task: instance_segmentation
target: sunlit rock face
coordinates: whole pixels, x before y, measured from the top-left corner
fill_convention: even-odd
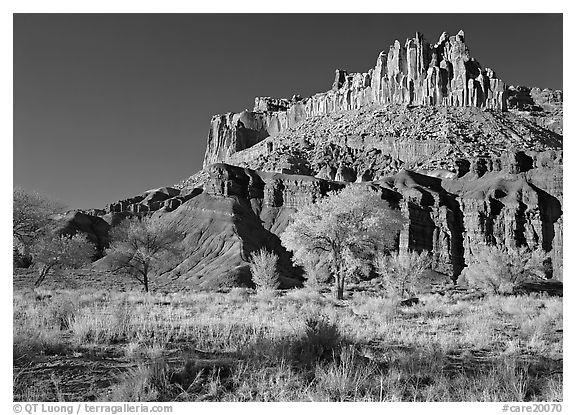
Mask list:
[[[257,97],[252,110],[213,116],[202,170],[172,186],[152,190],[111,204],[105,210],[94,213],[113,226],[129,215],[156,215],[184,228],[186,235],[186,256],[180,264],[162,271],[161,278],[173,285],[209,287],[251,284],[248,264],[251,253],[263,247],[278,254],[285,288],[302,282],[302,270],[294,266],[279,238],[296,211],[345,186],[364,186],[377,192],[408,219],[397,237],[398,250],[431,251],[436,271],[455,281],[482,244],[543,249],[551,257],[553,278],[562,279],[563,181],[562,91],[506,86],[491,69],[483,69],[466,47],[463,31],[453,36],[443,33],[436,43],[429,43],[420,33],[403,43],[397,41],[378,55],[375,67],[362,74],[337,69],[331,90],[308,97],[277,98]],[[69,221],[73,228],[85,218],[80,216]],[[104,233],[97,240],[106,241]]]
[[[475,59],[471,57],[464,39],[464,34],[461,30],[457,35],[451,36],[443,33],[435,44],[428,43],[420,32],[403,44],[396,40],[386,52],[381,52],[377,58],[375,67],[364,73],[350,73],[344,70],[336,70],[334,82],[331,90],[305,98],[296,95],[290,99],[282,99],[266,97],[257,97],[252,111],[245,111],[214,116],[211,122],[204,167],[212,163],[222,161],[235,152],[248,148],[267,137],[284,131],[309,118],[341,111],[355,110],[370,105],[398,104],[402,105],[472,107],[506,111],[507,99],[507,88],[503,81],[497,78],[495,72],[489,68],[483,69]]]

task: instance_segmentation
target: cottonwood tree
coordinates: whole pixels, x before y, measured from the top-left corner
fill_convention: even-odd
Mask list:
[[[54,216],[55,215],[64,211],[64,206],[36,192],[27,191],[20,187],[13,188],[13,237],[15,250],[21,255],[25,257],[29,255],[30,248],[35,242],[41,234],[47,232]]]
[[[306,279],[304,283],[305,287],[314,290],[318,290],[322,284],[327,282],[330,278],[330,265],[325,259],[316,257],[312,255],[305,255],[303,258],[299,257],[297,264],[303,267]]]
[[[116,272],[125,272],[141,283],[145,291],[149,291],[150,277],[154,275],[164,266],[172,262],[174,263],[180,259],[183,253],[183,240],[185,235],[175,226],[155,216],[139,218],[126,219],[111,231],[111,241],[110,248],[106,250],[106,260],[112,270]]]
[[[72,236],[62,235],[52,232],[47,232],[39,237],[31,248],[31,252],[33,264],[38,271],[38,277],[34,285],[38,286],[43,282],[48,274],[53,270],[70,269],[79,268],[90,263],[92,258],[96,253],[96,248],[84,235],[76,235]]]
[[[382,200],[379,194],[364,186],[350,185],[339,192],[333,192],[316,203],[305,207],[295,214],[291,223],[281,237],[282,244],[294,254],[295,262],[302,262],[306,256],[314,256],[329,263],[336,287],[336,298],[343,299],[346,278],[371,261],[375,253],[390,250],[394,245],[397,235],[405,220],[400,212],[391,208],[387,201]]]
[[[414,296],[418,290],[426,271],[432,267],[432,258],[427,250],[420,253],[410,251],[401,253],[399,252],[394,252],[389,255],[378,254],[375,259],[375,267],[383,282],[386,290],[389,294],[401,296]]]

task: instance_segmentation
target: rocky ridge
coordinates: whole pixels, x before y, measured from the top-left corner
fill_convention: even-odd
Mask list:
[[[511,112],[486,111],[475,108],[443,107],[409,107],[390,105],[385,107],[365,107],[358,110],[339,112],[309,119],[281,133],[270,137],[247,149],[234,153],[225,159],[226,163],[264,170],[298,174],[307,174],[328,179],[344,181],[372,181],[394,173],[401,168],[431,172],[441,170],[454,176],[461,175],[466,166],[486,162],[496,170],[504,169],[510,153],[531,153],[552,150],[556,151],[562,149],[562,136],[557,133],[535,123],[528,118]]]
[[[387,53],[383,51],[378,56],[375,67],[364,73],[349,73],[344,70],[337,70],[331,90],[305,98],[296,95],[290,99],[278,99],[267,97],[256,97],[253,111],[246,110],[236,114],[215,115],[212,119],[204,165],[222,161],[235,152],[248,148],[267,137],[284,131],[309,118],[341,111],[357,110],[368,105],[380,105],[393,104],[429,106],[470,107],[505,110],[507,103],[507,88],[503,81],[497,78],[495,72],[488,68],[484,69],[470,54],[464,39],[464,31],[453,36],[443,33],[435,44],[428,43],[420,32],[413,39],[407,39],[403,47],[397,39]]]

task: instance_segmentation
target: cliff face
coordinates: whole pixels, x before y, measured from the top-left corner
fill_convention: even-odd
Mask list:
[[[388,53],[381,52],[377,59],[375,67],[367,72],[349,74],[345,71],[336,70],[336,77],[331,91],[313,96],[304,103],[307,115],[312,116],[343,110],[357,109],[368,104],[397,104],[420,105],[471,106],[502,110],[506,109],[506,86],[491,69],[482,70],[480,64],[471,57],[464,41],[464,34],[461,30],[456,36],[449,36],[444,32],[436,44],[430,45],[419,32],[413,39],[407,39],[403,47],[398,40],[390,47]]]
[[[161,188],[110,205],[100,214],[112,226],[127,215],[153,214],[185,227],[187,258],[174,269],[164,269],[162,277],[167,283],[213,287],[225,285],[251,285],[248,264],[251,253],[263,246],[279,255],[284,287],[300,284],[301,270],[292,266],[289,255],[278,240],[295,211],[344,186],[368,186],[403,212],[408,221],[398,236],[399,250],[428,250],[433,254],[435,270],[455,280],[482,243],[544,250],[550,255],[554,277],[562,280],[563,180],[562,92],[506,86],[490,69],[484,69],[470,55],[461,32],[454,36],[442,35],[436,44],[429,44],[420,33],[403,45],[396,41],[387,52],[379,54],[375,67],[362,74],[338,70],[331,90],[308,98],[296,96],[289,99],[256,98],[253,111],[213,116],[203,170],[171,187]]]
[[[261,141],[265,138],[284,130],[287,128],[287,121],[284,113],[264,113],[244,111],[237,114],[230,113],[223,115],[217,115],[212,118],[211,123],[204,163],[205,167],[210,164],[224,159],[235,152],[248,148]]]
[[[479,164],[478,169],[501,169],[507,162],[508,155],[523,152],[527,154],[550,150],[559,151],[562,147],[562,136],[533,122],[530,118],[516,112],[485,111],[477,108],[439,107],[414,107],[408,108],[397,105],[390,105],[384,108],[367,107],[357,110],[330,114],[309,119],[286,131],[270,137],[247,149],[234,153],[226,159],[226,163],[262,170],[311,175],[328,179],[346,181],[373,181],[395,173],[402,168],[430,173],[450,175],[463,175],[472,165]]]
[[[279,254],[284,286],[297,285],[302,277],[301,271],[291,265],[290,256],[280,244],[279,237],[297,210],[346,185],[368,186],[403,212],[408,221],[398,238],[400,250],[427,250],[433,253],[435,270],[445,275],[447,279],[456,279],[481,244],[485,243],[508,246],[526,246],[533,249],[540,247],[551,254],[554,278],[562,279],[562,182],[561,153],[551,151],[532,155],[518,154],[510,156],[505,164],[494,169],[495,162],[489,160],[461,163],[473,166],[460,177],[435,177],[403,169],[396,174],[371,183],[351,184],[307,176],[258,171],[220,163],[209,166],[203,190],[197,188],[182,205],[173,210],[166,204],[153,213],[185,227],[187,251],[186,260],[175,268],[165,270],[161,279],[175,285],[196,285],[204,287],[220,287],[226,285],[250,285],[248,262],[251,253],[263,246]]]
[[[235,152],[248,148],[267,137],[284,131],[309,118],[341,111],[356,110],[366,106],[393,104],[427,106],[474,107],[490,109],[505,110],[507,103],[507,88],[503,81],[497,78],[494,71],[488,68],[482,69],[480,65],[470,54],[462,31],[454,36],[442,35],[436,44],[430,45],[419,32],[403,46],[396,40],[387,53],[381,52],[377,58],[375,67],[364,73],[349,73],[344,70],[336,70],[332,90],[303,99],[297,95],[288,100],[265,97],[256,97],[253,111],[246,111],[236,114],[217,115],[212,119],[204,164],[205,168],[211,163],[222,161]]]

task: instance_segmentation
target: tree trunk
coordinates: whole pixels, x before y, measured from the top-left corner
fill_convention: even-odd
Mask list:
[[[35,285],[37,287],[43,282],[51,267],[43,266],[40,270],[38,279],[36,280]]]
[[[336,299],[341,300],[345,299],[344,298],[344,284],[345,280],[344,275],[343,275],[341,270],[339,270],[337,274],[335,279],[336,285]]]
[[[148,263],[145,263],[143,269],[143,279],[142,281],[144,285],[145,292],[147,293],[149,292],[148,279],[148,275],[149,267]]]
[[[337,293],[336,298],[339,300],[343,300],[344,298],[344,278],[340,276],[338,279],[337,284]]]
[[[336,295],[336,299],[340,300],[344,300],[344,278],[341,261],[341,258],[338,251],[333,248],[333,264],[335,272]]]

